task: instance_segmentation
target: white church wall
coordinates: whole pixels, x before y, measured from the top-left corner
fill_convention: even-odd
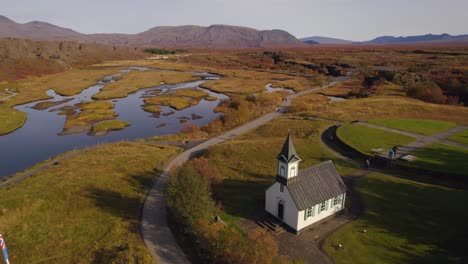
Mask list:
[[[280,183],[276,182],[266,191],[265,202],[265,210],[274,216],[278,217],[278,206],[279,200],[282,200],[284,203],[283,222],[285,223],[297,231],[298,217],[298,210],[286,186],[284,186],[282,193],[280,190]]]
[[[305,212],[306,214],[306,210],[300,211],[298,214],[298,226],[297,230],[300,230],[327,217],[328,217],[344,209],[344,207],[346,195],[344,192],[342,195],[341,204],[340,201],[337,205],[333,206],[333,202],[334,198],[332,198],[327,201],[328,205],[328,209],[320,212],[319,208],[322,204],[318,204],[313,207],[314,211],[314,215],[312,217],[308,217],[306,220],[304,217]]]

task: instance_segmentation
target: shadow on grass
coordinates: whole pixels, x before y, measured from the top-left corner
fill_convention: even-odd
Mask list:
[[[439,187],[385,180],[385,178],[367,177],[358,183],[358,189],[361,193],[366,206],[366,212],[359,220],[363,228],[370,227],[383,233],[389,232],[395,236],[407,240],[403,246],[398,244],[392,245],[392,239],[386,239],[376,242],[388,247],[389,252],[403,250],[399,252],[402,257],[408,259],[406,263],[466,263],[468,256],[466,249],[468,242],[468,227],[465,222],[468,216],[468,206],[462,202],[468,200],[468,191],[444,189]],[[375,234],[375,240],[379,237],[387,237],[383,234]]]
[[[154,170],[146,172],[142,174],[134,175],[129,175],[126,180],[131,187],[127,189],[105,189],[94,187],[88,188],[86,193],[89,198],[93,199],[96,205],[103,210],[123,220],[131,220],[130,232],[139,233],[139,221],[141,217],[144,201],[147,194],[153,185],[154,182],[159,175],[161,175],[162,171],[155,169]]]
[[[217,187],[216,191],[219,195],[226,213],[235,216],[245,218],[251,218],[252,215],[257,208],[264,203],[264,197],[266,188],[273,182],[260,181],[232,179],[225,179],[221,185]],[[267,177],[271,179],[271,175]]]

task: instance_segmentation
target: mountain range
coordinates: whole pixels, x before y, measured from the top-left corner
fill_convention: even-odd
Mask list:
[[[116,45],[141,46],[182,47],[213,48],[249,48],[295,46],[302,46],[306,45],[295,37],[287,32],[282,30],[264,30],[260,31],[252,28],[226,25],[213,25],[206,27],[190,25],[184,26],[159,26],[137,34],[83,34],[76,31],[39,21],[35,21],[22,24],[13,21],[4,16],[0,16],[0,38],[25,38],[37,40],[70,41]]]
[[[303,38],[299,40],[288,32],[281,30],[257,30],[252,28],[226,25],[213,25],[206,27],[192,25],[180,26],[158,26],[137,34],[84,34],[70,29],[39,21],[34,21],[22,24],[0,15],[0,38],[17,38],[52,41],[72,41],[112,45],[138,47],[147,46],[191,48],[254,48],[277,47],[301,47],[318,44],[409,44],[413,43],[442,44],[468,44],[468,35],[462,35],[454,36],[447,34],[435,35],[431,34],[405,37],[383,36],[368,41],[356,42],[348,40],[318,36]]]
[[[331,38],[319,36],[308,37],[300,39],[302,41],[306,43],[310,43],[312,41],[316,42],[320,44],[419,44],[423,43],[430,44],[468,44],[468,35],[457,35],[455,36],[447,34],[433,35],[435,34],[425,34],[427,35],[405,36],[407,37],[382,36],[368,41],[364,41],[360,42],[341,39],[335,38]]]

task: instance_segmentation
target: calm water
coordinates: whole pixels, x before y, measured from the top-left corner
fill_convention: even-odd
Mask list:
[[[83,101],[92,101],[91,96],[95,94],[118,74],[106,77],[98,84],[88,88],[78,95],[72,96],[59,96],[52,90],[48,90],[47,94],[55,98],[38,102],[51,101],[62,101],[70,98],[71,101],[43,110],[37,110],[30,108],[39,102],[28,103],[14,108],[28,114],[28,118],[23,127],[8,135],[0,136],[0,179],[30,167],[36,163],[73,149],[109,142],[125,140],[132,140],[139,138],[176,133],[180,132],[183,125],[180,120],[185,119],[191,124],[202,126],[221,115],[213,111],[220,101],[229,97],[222,94],[215,93],[199,87],[205,80],[191,82],[174,85],[162,85],[137,91],[125,98],[108,100],[115,105],[115,110],[120,120],[130,122],[132,125],[122,130],[110,132],[103,136],[91,136],[84,133],[67,135],[60,135],[64,125],[66,117],[51,110],[65,106],[71,106]],[[166,114],[174,112],[173,114],[156,116],[142,110],[143,98],[148,92],[160,89],[164,92],[170,90],[189,88],[195,88],[208,92],[212,96],[216,97],[217,101],[210,101],[202,100],[199,104],[180,111],[173,110],[169,107],[161,107]],[[219,77],[208,73],[192,73],[196,75],[200,75],[206,79],[214,79]],[[151,70],[146,68],[135,68],[124,71],[120,74],[133,70]],[[199,116],[194,118],[192,114]]]

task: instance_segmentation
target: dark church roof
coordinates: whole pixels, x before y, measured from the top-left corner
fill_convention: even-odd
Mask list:
[[[298,176],[288,179],[287,183],[287,187],[299,211],[301,211],[323,202],[345,192],[346,191],[346,187],[332,162],[330,160],[319,164],[299,171]]]
[[[292,134],[288,133],[288,136],[283,146],[281,151],[276,158],[287,163],[288,163],[292,161],[296,161],[300,160],[300,159],[295,150],[291,135]]]

